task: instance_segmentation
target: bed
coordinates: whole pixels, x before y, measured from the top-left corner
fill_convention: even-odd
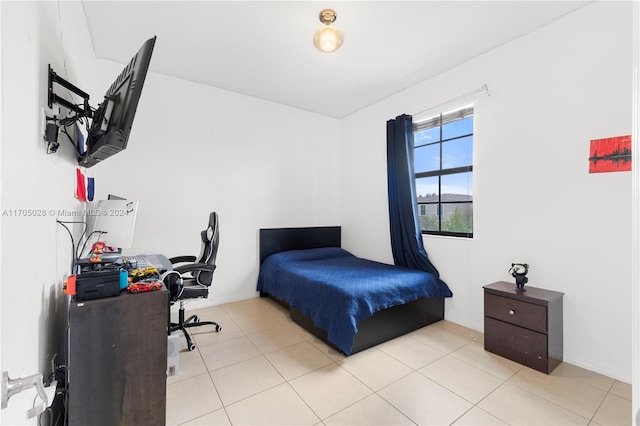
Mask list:
[[[450,289],[438,278],[426,272],[394,266],[359,258],[341,248],[341,227],[282,228],[259,229],[260,270],[257,289],[263,297],[271,297],[289,309],[292,320],[336,349],[348,356],[443,319],[444,315],[444,298],[452,296]]]

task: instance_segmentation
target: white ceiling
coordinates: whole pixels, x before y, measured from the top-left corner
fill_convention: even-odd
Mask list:
[[[324,1],[109,1],[83,0],[83,6],[96,56],[126,64],[146,39],[158,35],[150,67],[152,71],[280,103],[340,119],[414,84],[432,77],[484,52],[537,29],[585,5],[588,1]],[[317,51],[312,44],[313,33],[321,24],[317,15],[323,8],[333,8],[339,16],[335,24],[346,34],[343,46],[336,52],[328,54]]]

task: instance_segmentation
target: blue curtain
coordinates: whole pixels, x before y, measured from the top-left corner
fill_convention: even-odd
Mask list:
[[[417,204],[415,184],[414,159],[414,145],[412,117],[408,115],[401,115],[387,122],[387,155],[389,208],[391,243],[395,265],[422,270],[430,273],[439,278],[439,272],[430,261],[423,244],[419,222],[417,216]]]

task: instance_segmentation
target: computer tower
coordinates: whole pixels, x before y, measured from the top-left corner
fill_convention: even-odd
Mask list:
[[[170,334],[167,339],[168,344],[167,369],[167,378],[179,374],[179,356],[181,340],[184,337],[179,334]]]

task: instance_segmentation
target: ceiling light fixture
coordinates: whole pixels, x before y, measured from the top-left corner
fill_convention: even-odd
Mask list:
[[[342,44],[344,37],[342,32],[337,28],[330,25],[337,20],[337,15],[335,11],[331,9],[323,9],[319,15],[319,19],[324,25],[317,30],[314,36],[314,40],[313,41],[316,48],[322,52],[329,53],[338,49]]]

